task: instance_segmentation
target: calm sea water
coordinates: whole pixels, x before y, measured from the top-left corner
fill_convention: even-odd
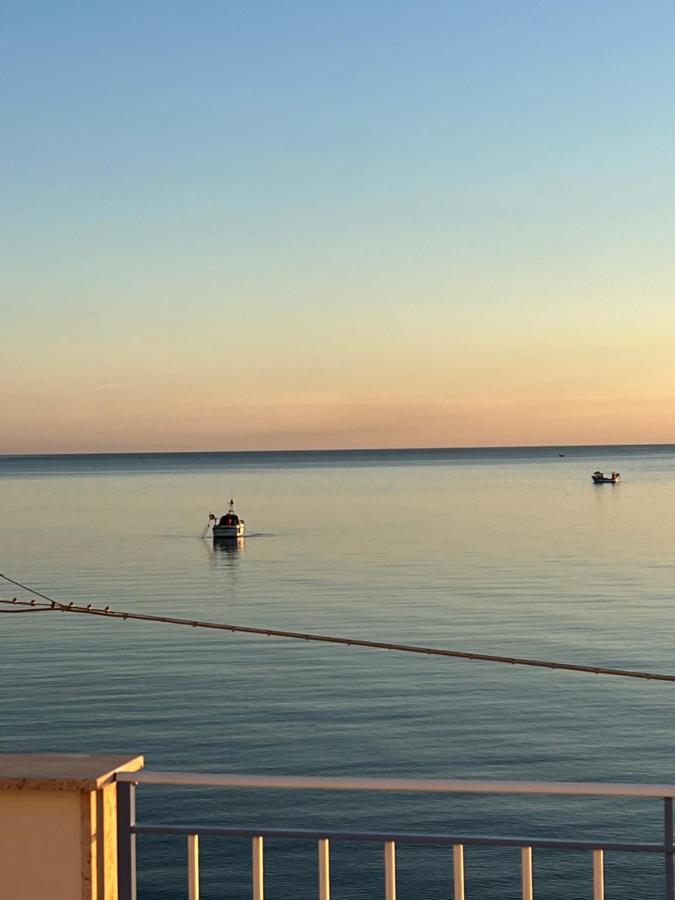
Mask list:
[[[675,447],[555,448],[501,450],[0,457],[0,570],[59,599],[242,624],[324,632],[453,648],[675,672],[673,609],[675,601]],[[143,752],[149,767],[226,772],[673,782],[675,778],[675,685],[536,670],[61,615],[2,616],[0,752]],[[662,814],[658,802],[342,795],[183,791],[145,788],[138,791],[141,821],[557,835],[658,838]],[[140,900],[185,897],[184,841],[146,838],[139,842]],[[240,842],[202,841],[203,893],[207,899],[249,897],[248,849]],[[284,900],[315,896],[315,847],[271,843],[267,853],[268,897]],[[333,849],[334,895],[342,900],[382,896],[382,848],[344,845]],[[516,851],[469,850],[466,865],[471,900],[518,898],[519,857]],[[451,873],[447,850],[399,849],[400,898],[449,898]],[[540,895],[551,900],[590,897],[591,860],[585,855],[546,853],[534,857]],[[660,896],[662,860],[607,855],[608,897],[623,899]],[[222,512],[232,491],[250,534],[241,550],[226,553],[199,537],[209,511]],[[597,467],[622,471],[621,485],[593,487],[589,474]],[[0,584],[3,598],[18,593]]]

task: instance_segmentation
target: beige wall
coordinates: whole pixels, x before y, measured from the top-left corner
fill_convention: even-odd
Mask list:
[[[82,893],[83,857],[82,850],[82,813],[85,796],[77,792],[6,790],[0,792],[0,896],[6,900],[80,900]]]
[[[39,755],[0,755],[0,900],[117,900],[117,787],[114,774],[119,771],[135,771],[143,765],[143,758]]]

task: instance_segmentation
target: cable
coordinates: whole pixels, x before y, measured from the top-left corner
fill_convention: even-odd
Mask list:
[[[109,607],[102,609],[89,605],[85,607],[61,603],[0,573],[1,578],[51,603],[49,607],[38,607],[46,610],[78,613],[113,618],[169,624],[263,636],[375,649],[381,649],[409,653],[550,669],[668,682],[675,682],[675,675],[648,672],[517,657],[445,649],[319,634],[193,620],[169,616],[163,616],[114,610]],[[0,599],[0,603],[35,607],[35,601],[20,601],[13,597],[12,601]]]
[[[60,606],[62,605],[48,596],[36,590],[9,577],[2,573],[0,573],[0,578],[21,588],[36,596],[40,597],[52,604]]]
[[[32,608],[11,610],[0,610],[0,614],[15,614],[37,612],[50,612],[54,610],[50,607],[36,607]],[[3,602],[8,602],[6,601],[0,601]]]

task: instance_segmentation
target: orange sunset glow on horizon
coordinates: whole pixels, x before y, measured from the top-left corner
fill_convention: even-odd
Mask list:
[[[318,35],[298,11],[259,30],[242,18],[228,51],[191,21],[168,22],[161,42],[143,16],[131,46],[125,33],[98,41],[98,15],[91,10],[61,47],[36,37],[28,20],[15,23],[26,36],[25,52],[8,61],[16,73],[6,99],[5,198],[2,325],[0,453],[642,443],[675,441],[675,308],[673,124],[667,115],[673,49],[643,20],[633,29],[601,6],[585,10],[583,29],[563,10],[532,10],[514,30],[510,11],[495,5],[487,19],[476,10],[374,13],[366,10],[324,11],[327,30]],[[621,59],[621,90],[617,91],[616,59]]]

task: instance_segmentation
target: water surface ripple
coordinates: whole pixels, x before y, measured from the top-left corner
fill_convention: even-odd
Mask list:
[[[0,570],[60,599],[153,613],[479,651],[675,673],[672,615],[675,571],[675,447],[559,448],[468,450],[0,457]],[[57,615],[2,617],[1,752],[143,752],[150,767],[203,771],[518,779],[675,781],[675,686],[340,647]],[[560,799],[285,794],[142,788],[139,798],[140,820],[361,829],[390,829],[657,839],[662,817],[658,802]],[[185,896],[185,849],[181,840],[141,839],[139,900],[171,900]],[[249,852],[241,842],[203,841],[203,896],[236,900],[249,896]],[[315,895],[315,848],[271,842],[267,856],[268,896],[280,900]],[[448,898],[452,881],[447,850],[406,847],[399,850],[400,897]],[[336,898],[354,900],[382,894],[382,848],[334,847],[332,871]],[[519,857],[514,851],[468,850],[466,865],[471,900],[518,898]],[[548,900],[590,897],[591,858],[550,852],[535,854],[537,886]],[[607,855],[608,895],[618,900],[661,895],[663,861]],[[222,512],[231,491],[252,535],[238,552],[223,551],[198,537],[209,511]],[[621,470],[621,485],[593,487],[589,474],[596,468]]]

